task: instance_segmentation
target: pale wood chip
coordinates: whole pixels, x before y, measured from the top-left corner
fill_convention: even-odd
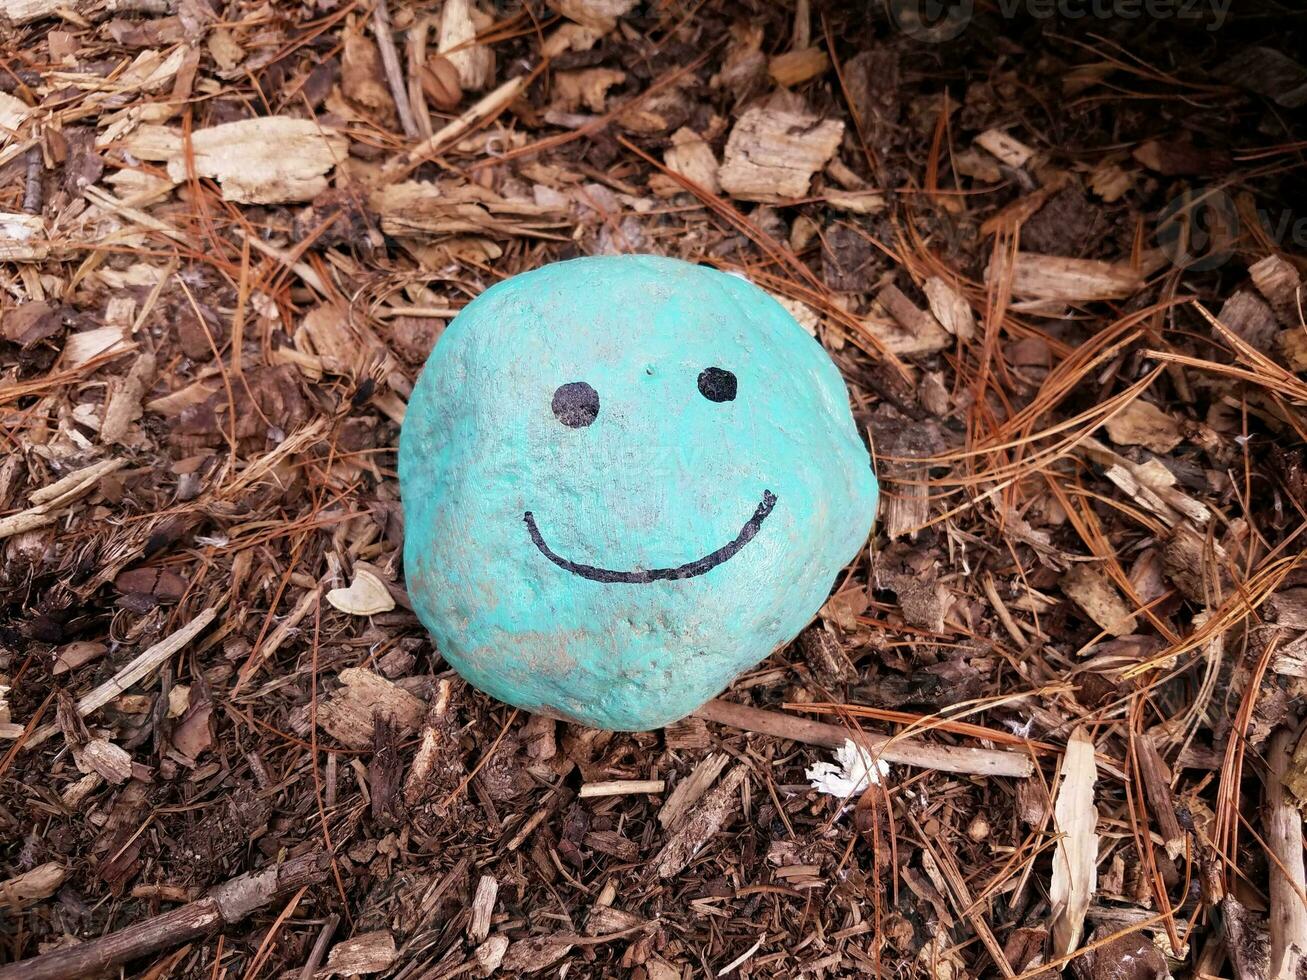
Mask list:
[[[1307,304],[1301,297],[1301,279],[1296,268],[1289,262],[1277,255],[1269,255],[1249,267],[1249,273],[1257,289],[1267,301],[1285,326],[1302,328],[1298,310],[1300,303]]]
[[[317,980],[326,980],[330,977],[377,973],[387,970],[396,959],[397,951],[393,935],[384,929],[359,935],[339,943],[332,948],[324,968],[316,973]]]
[[[26,117],[31,114],[34,110],[21,100],[7,93],[0,92],[0,146],[4,146],[8,141],[16,136],[18,128]]]
[[[1062,591],[1080,607],[1090,619],[1102,629],[1116,637],[1135,633],[1138,627],[1136,618],[1112,581],[1102,569],[1093,565],[1079,563],[1074,565],[1065,573],[1060,582]]]
[[[1096,870],[1099,840],[1096,830],[1098,811],[1093,802],[1097,772],[1094,746],[1084,729],[1077,727],[1069,738],[1063,763],[1062,780],[1057,792],[1054,808],[1054,827],[1060,836],[1053,855],[1053,872],[1049,890],[1049,900],[1052,910],[1052,956],[1064,956],[1078,947],[1090,901],[1096,889],[1097,875]]]
[[[494,70],[494,53],[488,46],[474,42],[478,29],[476,21],[480,13],[466,0],[446,0],[442,10],[438,33],[437,51],[448,59],[458,71],[460,83],[465,90],[474,91],[484,90],[493,80]]]
[[[949,335],[933,315],[919,308],[900,290],[892,284],[887,284],[877,293],[876,300],[893,319],[894,323],[869,317],[864,322],[868,329],[880,339],[894,353],[906,356],[935,352],[949,345],[950,339]]]
[[[1034,155],[1035,151],[1014,137],[999,129],[990,129],[977,136],[974,142],[1001,162],[1013,168],[1022,168]]]
[[[1018,252],[1012,267],[1012,295],[1024,298],[1076,302],[1128,298],[1143,287],[1143,274],[1127,263],[1114,263],[1097,260],[1045,255],[1031,252]],[[995,286],[994,278],[1002,265],[991,264],[986,271],[986,282]]]
[[[335,608],[351,615],[368,616],[390,611],[395,608],[395,601],[383,580],[372,571],[362,566],[355,570],[355,578],[348,588],[333,589],[326,594],[326,599]]]
[[[548,6],[563,16],[601,35],[610,31],[616,26],[617,20],[636,7],[640,0],[549,0]]]
[[[347,138],[325,128],[315,121],[281,115],[240,120],[195,131],[191,138],[195,171],[199,176],[215,178],[222,188],[224,199],[241,203],[266,204],[310,200],[328,187],[325,174],[346,157]],[[133,140],[127,144],[147,151],[146,159],[166,159],[169,178],[179,183],[187,179],[187,165],[179,133],[161,128],[151,131],[145,148]]]
[[[734,198],[765,202],[791,199],[806,196],[812,175],[826,164],[835,152],[843,136],[844,122],[836,120],[822,120],[811,114],[755,107],[744,112],[738,119],[729,137],[718,177],[723,189]]]
[[[509,939],[502,935],[496,935],[489,938],[476,949],[473,954],[479,971],[482,976],[489,976],[497,970],[503,962],[510,943]]]
[[[670,829],[699,800],[721,773],[731,758],[724,753],[715,753],[700,761],[688,776],[678,783],[659,810],[658,820],[663,829]]]
[[[67,870],[63,865],[56,862],[48,862],[6,880],[0,882],[0,909],[16,912],[49,898],[61,887],[67,876]]]
[[[555,84],[553,107],[556,111],[572,112],[583,106],[596,114],[606,110],[608,89],[627,80],[626,72],[605,68],[590,68],[574,71],[557,72],[552,76]]]
[[[974,312],[964,296],[955,288],[941,277],[931,276],[922,286],[932,313],[943,328],[951,334],[964,340],[969,340],[974,336],[976,327]]]
[[[66,338],[61,362],[65,368],[75,368],[98,356],[117,349],[126,349],[128,342],[120,325],[107,325],[98,328],[71,334]]]
[[[886,202],[882,192],[870,190],[843,190],[828,188],[823,195],[827,203],[834,209],[859,214],[875,214],[885,210]]]
[[[13,262],[34,262],[44,260],[49,255],[49,244],[46,238],[44,221],[41,215],[31,215],[23,213],[0,213],[0,261]]]
[[[587,915],[582,929],[585,934],[591,936],[605,936],[617,933],[627,933],[635,931],[646,925],[648,920],[634,914],[611,906],[595,905]]]
[[[1183,439],[1176,419],[1149,401],[1136,400],[1128,405],[1105,423],[1107,434],[1114,443],[1127,446],[1138,445],[1160,454],[1170,453]]]
[[[565,938],[550,936],[538,936],[512,942],[502,959],[501,969],[506,976],[515,977],[545,969],[560,961],[573,948],[574,943]]]
[[[124,749],[105,738],[93,738],[85,744],[72,750],[72,754],[79,769],[84,773],[95,773],[108,782],[116,785],[124,782],[132,777],[132,765],[131,756]]]
[[[142,397],[153,381],[155,370],[154,354],[146,353],[139,356],[125,378],[115,379],[111,382],[109,398],[99,432],[100,441],[106,445],[123,442],[132,423],[143,415]]]
[[[347,747],[361,749],[371,745],[375,718],[378,714],[389,717],[404,731],[415,732],[421,727],[427,706],[419,699],[394,683],[368,670],[361,668],[347,668],[338,675],[343,686],[318,707],[317,718],[322,728]]]
[[[474,942],[481,942],[488,936],[498,890],[498,883],[493,875],[483,875],[479,881],[472,903],[467,935]]]
[[[669,170],[697,184],[714,195],[720,191],[718,176],[719,164],[709,144],[693,129],[682,127],[672,134],[671,143],[664,156],[664,162]]]

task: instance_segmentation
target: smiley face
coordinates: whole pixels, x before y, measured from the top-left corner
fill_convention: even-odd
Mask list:
[[[875,509],[876,486],[838,371],[821,348],[770,296],[738,277],[664,258],[627,256],[584,259],[553,265],[504,281],[473,301],[445,331],[414,389],[401,435],[400,475],[406,522],[405,562],[410,598],[447,661],[476,686],[514,705],[600,727],[641,731],[686,715],[799,631],[821,606],[837,573],[865,542]]]
[[[753,514],[733,540],[708,554],[674,567],[620,571],[576,562],[559,556],[547,544],[531,511],[525,513],[524,520],[533,543],[545,557],[566,571],[592,581],[627,584],[645,584],[657,581],[688,579],[705,573],[731,558],[754,538],[776,503],[776,496],[769,490],[764,490],[762,498]],[[553,395],[551,407],[559,423],[576,429],[593,424],[599,413],[599,394],[587,382],[570,382],[560,386]],[[709,400],[717,403],[734,401],[739,384],[734,374],[717,367],[708,367],[698,377],[698,391]]]

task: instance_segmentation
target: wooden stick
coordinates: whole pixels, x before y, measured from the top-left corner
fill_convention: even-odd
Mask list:
[[[1026,778],[1033,774],[1033,761],[1028,757],[1014,752],[941,745],[909,739],[896,740],[889,736],[858,732],[857,730],[714,699],[695,712],[696,716],[742,730],[763,733],[808,744],[836,747],[851,739],[887,762],[957,773]]]
[[[638,794],[661,794],[665,789],[665,780],[615,780],[583,784],[580,788],[578,796],[582,798]]]
[[[406,136],[411,139],[417,139],[420,135],[408,95],[408,89],[399,60],[390,22],[390,16],[386,0],[377,0],[373,10],[373,29],[380,53],[384,69],[401,124]]]
[[[1267,755],[1269,771],[1267,777],[1267,845],[1273,855],[1270,877],[1270,951],[1268,977],[1274,980],[1297,978],[1307,957],[1307,910],[1302,897],[1307,886],[1307,872],[1304,867],[1303,820],[1284,784],[1284,777],[1288,771],[1294,737],[1289,730],[1280,730],[1272,736]]]
[[[267,903],[286,893],[324,881],[328,874],[328,862],[321,852],[292,859],[263,871],[242,875],[214,888],[204,898],[79,945],[63,948],[0,968],[0,980],[62,980],[69,977],[99,976],[130,961],[204,937],[236,923]]]
[[[381,171],[383,179],[393,181],[401,179],[428,159],[470,131],[476,126],[492,117],[512,102],[535,76],[531,74],[511,78],[493,90],[455,119],[405,153],[386,164]]]

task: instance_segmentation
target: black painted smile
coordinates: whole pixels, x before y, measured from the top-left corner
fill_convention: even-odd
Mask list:
[[[586,579],[603,583],[644,584],[659,581],[688,579],[701,575],[730,559],[755,537],[764,521],[771,512],[778,498],[766,489],[760,504],[735,538],[724,546],[696,560],[676,567],[628,571],[619,571],[573,562],[558,555],[549,548],[539,530],[531,511],[524,512],[524,520],[533,543],[543,555],[560,568]]]

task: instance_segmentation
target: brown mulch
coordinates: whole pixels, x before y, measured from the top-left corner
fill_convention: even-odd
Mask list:
[[[0,951],[2,977],[58,976],[79,955],[113,975],[244,978],[333,976],[814,977],[1292,977],[1307,939],[1300,804],[1307,795],[1307,746],[1295,754],[1307,691],[1307,327],[1304,323],[1306,19],[1291,3],[963,3],[969,19],[922,25],[908,3],[645,3],[611,0],[254,3],[250,0],[6,0],[0,11]],[[808,631],[722,696],[771,713],[772,735],[694,717],[658,732],[613,735],[528,716],[474,691],[450,671],[407,605],[394,449],[412,381],[451,315],[496,280],[559,258],[620,251],[664,253],[741,272],[782,299],[843,369],[885,492],[874,538]],[[857,727],[951,750],[1006,750],[1034,762],[1029,778],[892,765],[880,785],[845,800],[813,789],[806,770],[834,756],[800,735],[800,719]],[[118,930],[159,926],[148,949]]]

